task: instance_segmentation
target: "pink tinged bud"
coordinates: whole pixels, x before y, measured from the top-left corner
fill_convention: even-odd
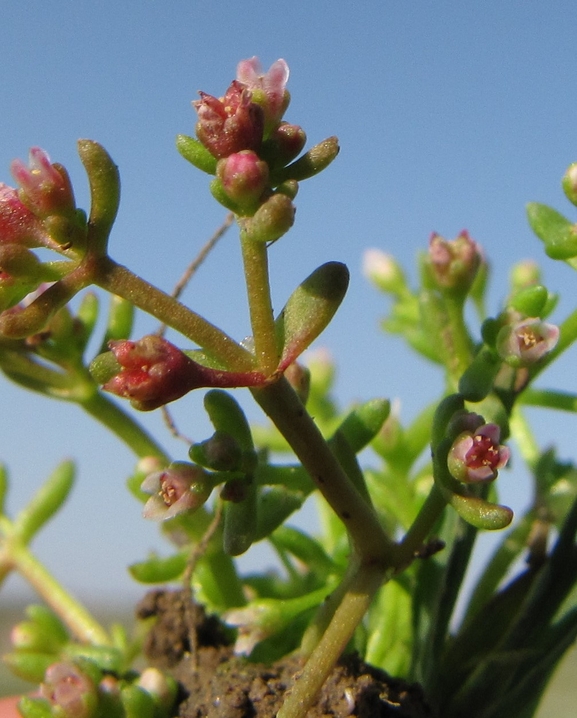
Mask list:
[[[362,268],[364,275],[377,287],[383,291],[399,296],[407,293],[407,288],[406,279],[402,269],[393,256],[378,249],[369,249],[364,252]]]
[[[577,163],[573,163],[568,168],[562,180],[562,187],[567,197],[573,204],[577,205]]]
[[[529,366],[537,362],[545,355],[554,349],[559,339],[559,328],[555,325],[546,323],[537,318],[526,318],[514,324],[502,327],[497,336],[497,350],[500,356],[510,365],[516,368]]]
[[[282,121],[272,132],[267,139],[262,149],[261,156],[265,157],[270,164],[275,167],[283,167],[296,158],[304,147],[306,142],[306,134],[300,126],[287,123]]]
[[[272,64],[268,71],[264,74],[257,56],[240,62],[237,67],[237,81],[246,86],[252,95],[253,101],[263,107],[267,133],[278,124],[287,108],[290,101],[290,95],[286,89],[286,85],[289,77],[289,69],[287,64],[282,58]]]
[[[199,467],[183,462],[173,462],[167,469],[148,475],[141,485],[141,490],[152,495],[146,504],[143,511],[143,517],[154,520],[167,520],[187,511],[194,511],[204,504],[209,497],[213,487],[210,476]]]
[[[482,253],[476,242],[470,238],[468,233],[464,229],[455,240],[447,241],[436,233],[431,236],[429,246],[429,263],[434,278],[440,288],[451,290],[457,290],[460,294],[469,291],[482,261]]]
[[[29,247],[46,247],[54,249],[60,248],[58,244],[52,240],[44,228],[40,220],[23,204],[16,190],[0,182],[0,245],[9,244],[19,244]]]
[[[499,444],[500,430],[496,424],[485,424],[476,429],[474,433],[464,432],[457,437],[449,451],[448,460],[448,467],[450,472],[456,479],[465,483],[484,483],[492,481],[497,477],[499,469],[503,468],[509,460],[510,452],[508,448]]]
[[[53,715],[63,718],[90,718],[94,713],[98,699],[96,687],[91,679],[72,663],[66,662],[52,664],[47,670],[44,681],[40,687],[40,695],[52,704]]]
[[[232,154],[218,162],[217,169],[217,177],[220,181],[226,194],[234,201],[241,206],[248,206],[255,205],[261,197],[267,186],[269,176],[268,165],[264,162],[251,150],[245,150],[240,152]]]
[[[161,337],[150,335],[136,341],[111,341],[108,345],[123,369],[104,384],[103,388],[110,392],[131,400],[134,406],[142,410],[151,410],[177,399],[204,383],[196,370],[198,365],[187,357],[182,351]]]
[[[219,159],[244,150],[251,150],[258,151],[261,145],[264,127],[264,116],[262,108],[252,101],[250,92],[239,82],[233,81],[224,97],[219,99],[200,91],[201,99],[192,103],[198,114],[198,121],[196,127],[196,132],[199,140],[210,152],[213,156]]]
[[[50,163],[50,159],[45,151],[38,147],[32,147],[29,154],[29,167],[20,160],[14,160],[11,165],[12,175],[21,187],[20,194],[21,199],[37,217],[43,218],[53,215],[67,215],[75,211],[75,201],[70,181],[66,171],[62,166]]]
[[[103,389],[122,397],[128,398],[136,409],[147,411],[155,409],[179,398],[192,390],[202,387],[224,387],[257,386],[267,383],[267,379],[261,372],[229,372],[203,366],[189,358],[186,354],[166,340],[155,335],[148,335],[137,341],[123,340],[109,342],[109,346],[122,370],[103,383]],[[96,367],[99,357],[91,365],[92,375],[97,375],[100,369]]]

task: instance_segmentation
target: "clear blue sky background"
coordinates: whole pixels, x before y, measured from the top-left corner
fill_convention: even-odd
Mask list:
[[[301,185],[295,229],[272,249],[271,268],[277,310],[298,282],[329,258],[345,261],[353,272],[349,296],[323,341],[339,360],[338,393],[343,403],[375,396],[401,397],[405,420],[442,388],[438,372],[408,354],[398,340],[381,335],[376,328],[386,302],[365,281],[360,271],[363,249],[375,245],[395,254],[414,275],[414,258],[434,230],[451,239],[464,227],[484,246],[493,266],[493,311],[506,293],[506,277],[513,261],[544,256],[526,223],[524,205],[529,200],[547,201],[572,215],[558,184],[567,164],[577,159],[575,68],[575,2],[423,0],[303,3],[153,1],[136,3],[70,1],[2,4],[0,31],[0,180],[11,183],[8,167],[12,157],[26,157],[29,146],[40,145],[70,170],[80,206],[87,206],[86,180],[75,150],[76,138],[100,140],[119,165],[123,184],[121,209],[111,244],[113,256],[164,288],[171,288],[185,266],[223,219],[224,211],[209,197],[207,177],[192,169],[173,149],[176,133],[193,133],[195,118],[190,102],[200,88],[216,95],[224,92],[240,59],[258,55],[265,67],[281,56],[290,64],[292,103],[285,118],[304,127],[312,144],[336,133],[343,151],[329,171]],[[124,567],[154,548],[165,550],[154,525],[140,519],[140,506],[127,494],[123,483],[133,464],[131,453],[73,406],[55,403],[24,392],[0,377],[0,458],[10,466],[13,487],[8,505],[17,510],[63,456],[78,458],[79,483],[65,511],[45,532],[36,550],[60,579],[94,603],[104,596],[138,597],[143,591],[128,578]],[[230,233],[198,274],[184,300],[239,339],[249,333],[235,233]],[[174,412],[182,431],[198,440],[208,436],[199,393],[183,401]],[[559,317],[570,310],[577,280],[570,269],[547,260],[544,275],[550,288],[564,292]],[[570,416],[551,420],[535,415],[546,441],[558,438],[566,456],[573,442],[574,424]],[[528,489],[520,472],[502,474],[503,497],[518,509],[526,503]],[[569,357],[541,383],[573,389],[576,377]],[[166,436],[158,417],[145,415],[145,424]],[[166,440],[176,458],[185,458],[185,448]],[[18,582],[11,581],[5,597],[23,590]],[[152,326],[141,320],[139,334]]]

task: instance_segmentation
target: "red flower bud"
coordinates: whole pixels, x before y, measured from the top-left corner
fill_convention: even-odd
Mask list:
[[[194,361],[178,348],[166,340],[156,335],[149,335],[137,341],[123,340],[109,342],[109,346],[122,370],[103,383],[103,389],[122,397],[129,399],[134,407],[143,411],[153,410],[183,396],[191,390],[202,387],[225,387],[256,386],[266,383],[267,379],[260,372],[229,372],[204,366]]]
[[[267,186],[269,174],[268,165],[264,162],[251,150],[244,150],[238,153],[234,153],[225,158],[220,160],[217,166],[217,175],[227,195],[240,206],[254,206],[259,200]]]
[[[120,396],[130,399],[134,406],[142,410],[151,410],[177,399],[186,394],[192,389],[203,385],[202,378],[197,371],[198,365],[190,359],[179,349],[164,339],[155,335],[149,335],[137,341],[111,341],[108,345],[123,369],[103,385],[104,389]]]

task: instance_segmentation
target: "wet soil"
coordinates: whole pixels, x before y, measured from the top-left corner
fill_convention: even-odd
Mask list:
[[[181,591],[154,591],[149,593],[139,605],[137,613],[140,618],[156,618],[146,640],[145,652],[151,664],[168,671],[180,682],[181,698],[178,718],[274,718],[302,665],[298,658],[288,657],[269,666],[253,663],[234,655],[230,639],[220,622],[214,616],[206,616],[201,607],[195,606],[193,610],[196,647],[192,651],[189,630],[191,612],[186,610],[185,599]],[[306,718],[433,718],[433,713],[427,705],[420,686],[390,677],[382,671],[366,664],[355,653],[342,658],[327,681],[314,707],[308,711]]]

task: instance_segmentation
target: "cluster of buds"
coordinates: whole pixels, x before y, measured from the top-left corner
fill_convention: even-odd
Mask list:
[[[58,268],[41,262],[31,250],[42,247],[64,253],[85,230],[85,217],[77,211],[70,181],[66,171],[60,164],[52,164],[47,154],[37,146],[30,150],[30,162],[28,167],[20,160],[14,160],[11,167],[12,173],[20,188],[15,189],[0,182],[0,312],[11,308],[43,284],[59,278]]]
[[[426,262],[431,277],[437,287],[443,291],[463,296],[467,295],[471,288],[483,261],[483,256],[480,246],[472,239],[467,231],[463,230],[455,239],[449,241],[434,232],[429,240],[429,250]]]
[[[239,62],[236,78],[221,98],[201,92],[200,99],[192,103],[198,114],[196,129],[197,139],[181,135],[177,141],[179,152],[196,166],[216,176],[211,185],[211,190],[216,199],[238,216],[245,218],[243,230],[260,241],[272,242],[284,234],[293,223],[295,210],[292,201],[298,189],[298,181],[318,173],[332,161],[338,152],[337,138],[331,138],[318,145],[294,162],[305,145],[306,135],[301,127],[281,121],[291,99],[285,85],[290,74],[285,60],[279,59],[263,74],[257,57]]]

